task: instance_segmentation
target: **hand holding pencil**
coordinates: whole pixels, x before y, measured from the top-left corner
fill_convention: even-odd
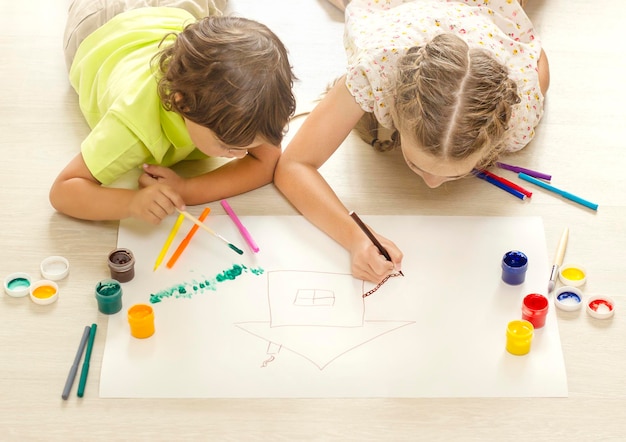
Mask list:
[[[365,224],[354,211],[349,214],[364,234],[351,250],[351,270],[353,275],[357,278],[369,281],[374,283],[378,283],[393,272],[403,275],[401,269],[402,253],[394,243],[380,235],[376,236]],[[376,250],[373,252],[372,244]]]

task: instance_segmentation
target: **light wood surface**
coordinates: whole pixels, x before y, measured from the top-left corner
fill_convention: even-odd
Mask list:
[[[20,271],[39,277],[39,263],[49,255],[64,255],[71,263],[70,277],[60,282],[60,299],[47,307],[0,293],[0,440],[515,440],[624,440],[626,432],[626,292],[624,288],[626,237],[626,154],[626,91],[623,74],[626,70],[626,51],[623,42],[626,1],[530,0],[527,8],[543,39],[552,73],[545,114],[534,142],[506,161],[553,174],[553,184],[601,205],[597,213],[534,187],[532,201],[525,203],[480,180],[466,179],[429,190],[404,164],[398,153],[377,154],[352,135],[322,170],[347,206],[361,214],[540,216],[544,219],[549,257],[553,259],[563,227],[571,228],[565,261],[580,263],[589,271],[584,293],[613,296],[618,308],[613,320],[594,320],[585,313],[557,313],[568,378],[569,399],[470,398],[408,399],[119,400],[98,398],[98,382],[108,318],[98,313],[93,291],[96,282],[109,275],[105,256],[116,246],[117,222],[81,222],[56,213],[48,203],[48,188],[59,171],[75,155],[88,129],[79,111],[76,96],[68,84],[61,46],[67,0],[0,1],[0,85],[0,147],[3,157],[0,190],[2,230],[0,276]],[[85,324],[99,324],[85,396],[62,401],[61,392]],[[261,189],[232,199],[240,215],[296,214],[271,184]],[[215,160],[178,166],[182,174],[191,174],[216,166]],[[294,24],[307,19],[306,8],[326,7],[322,0],[297,0],[303,4],[301,17],[293,17]],[[212,214],[224,214],[219,203],[212,203]],[[296,130],[300,121],[293,122],[290,134]],[[190,208],[196,216],[201,208]]]

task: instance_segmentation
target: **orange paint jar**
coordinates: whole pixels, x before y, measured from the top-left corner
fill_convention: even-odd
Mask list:
[[[144,304],[137,304],[128,309],[128,323],[129,321],[131,335],[136,338],[142,339],[147,338],[153,335],[155,331],[154,322],[154,313],[151,306]]]

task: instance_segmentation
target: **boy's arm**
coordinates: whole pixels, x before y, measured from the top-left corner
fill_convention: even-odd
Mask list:
[[[277,166],[274,180],[276,185],[292,204],[309,220],[350,252],[352,263],[352,272],[354,276],[375,282],[379,281],[393,270],[393,264],[386,261],[372,243],[348,214],[348,211],[318,170],[332,155],[345,139],[364,113],[346,88],[344,78],[341,78],[306,119],[283,154]],[[398,269],[403,255],[392,242],[383,237],[377,235],[382,244],[386,247]]]
[[[275,167],[281,154],[281,148],[267,144],[263,144],[248,150],[248,155],[238,159],[234,159],[214,170],[195,177],[185,179],[181,178],[169,169],[161,166],[150,165],[144,168],[145,173],[139,178],[139,184],[144,187],[153,185],[157,183],[168,185],[181,195],[187,205],[197,205],[229,197],[250,191],[272,182]]]
[[[103,187],[92,175],[84,162],[82,154],[77,154],[61,172],[54,182],[49,195],[50,201],[54,208],[60,212],[76,218],[91,220],[118,220],[130,217],[138,218],[154,224],[175,211],[175,206],[183,210],[184,206],[183,198],[168,186],[162,184],[139,190],[120,189]]]

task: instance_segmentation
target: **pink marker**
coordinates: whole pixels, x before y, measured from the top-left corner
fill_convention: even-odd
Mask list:
[[[222,206],[231,219],[237,227],[243,237],[250,247],[253,252],[255,253],[259,252],[259,248],[250,234],[243,224],[241,222],[235,213],[226,200],[221,200],[220,202]]]

